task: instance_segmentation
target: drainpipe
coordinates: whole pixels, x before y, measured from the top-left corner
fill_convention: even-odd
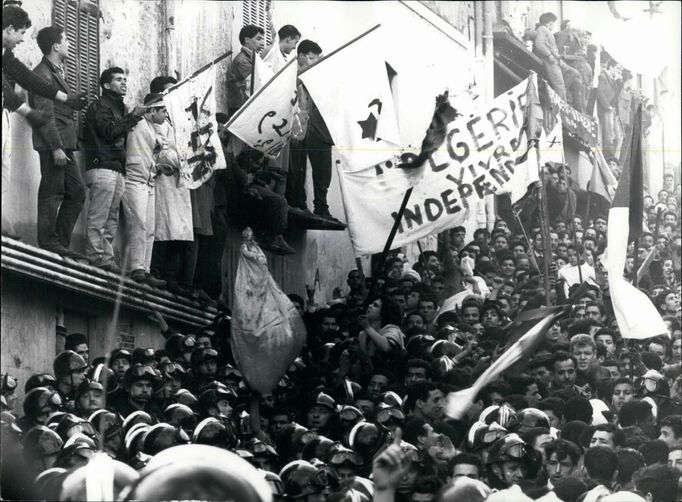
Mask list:
[[[175,19],[174,14],[174,1],[169,7],[169,2],[163,2],[164,29],[165,45],[166,67],[166,75],[179,77],[176,66],[175,35],[175,27],[174,23]]]
[[[484,102],[491,102],[494,98],[494,67],[493,63],[494,59],[493,40],[493,19],[495,2],[491,0],[487,0],[482,2],[475,2],[475,4],[482,3],[483,17],[483,28],[482,32],[483,48],[483,76],[485,84],[484,89]],[[489,232],[493,230],[496,217],[495,195],[487,195],[485,198],[486,226]]]

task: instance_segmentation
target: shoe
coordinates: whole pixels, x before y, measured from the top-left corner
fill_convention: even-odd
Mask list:
[[[150,273],[145,273],[145,277],[144,282],[150,286],[156,288],[163,288],[167,285],[166,281],[153,277]]]
[[[284,239],[281,234],[275,237],[270,244],[269,248],[274,252],[278,254],[295,254],[296,252]]]
[[[333,221],[338,223],[342,223],[338,219],[332,216],[328,209],[317,209],[317,207],[314,211],[314,214],[319,217],[325,219]]]
[[[114,274],[119,275],[121,274],[121,270],[114,262],[98,266],[103,270]]]
[[[66,248],[60,244],[56,243],[57,244],[49,244],[41,246],[40,245],[40,249],[63,256],[68,253],[68,252],[67,248]]]
[[[21,241],[21,236],[16,235],[2,229],[1,234],[4,238],[5,237],[15,240]]]
[[[144,270],[142,269],[137,269],[130,273],[129,278],[139,283],[146,283],[146,275]]]
[[[65,249],[65,251],[62,255],[63,257],[71,259],[78,261],[87,261],[87,257],[79,253],[68,248],[63,248]]]
[[[192,298],[193,298],[203,304],[208,305],[215,306],[216,302],[202,289],[196,289],[192,291]]]

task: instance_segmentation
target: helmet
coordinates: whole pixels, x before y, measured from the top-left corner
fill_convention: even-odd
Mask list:
[[[159,423],[150,428],[145,437],[143,445],[143,452],[149,455],[154,455],[170,447],[189,442],[189,439],[182,429],[174,427],[167,423]]]
[[[635,381],[635,391],[638,396],[641,397],[649,396],[655,398],[661,398],[668,399],[670,396],[670,390],[669,385],[665,377],[660,372],[650,369]]]
[[[116,435],[122,433],[122,422],[119,415],[110,411],[104,409],[100,409],[91,414],[88,419],[95,429],[100,434],[104,440],[110,439]]]
[[[315,393],[308,402],[307,409],[317,405],[323,406],[327,408],[333,413],[336,409],[336,403],[334,399],[329,395],[323,392]]]
[[[97,438],[97,434],[93,426],[90,422],[70,413],[66,413],[61,419],[55,428],[55,432],[65,441],[77,434],[81,433],[90,438]]]
[[[158,384],[160,379],[156,371],[152,367],[139,364],[135,364],[126,371],[123,379],[124,387],[127,389],[134,383],[138,381],[145,380],[151,381],[152,385]]]
[[[151,425],[155,423],[154,419],[146,412],[142,410],[138,410],[128,415],[123,422],[122,428],[123,430],[123,434],[127,435],[130,430],[135,424],[142,423],[149,425]]]
[[[264,478],[268,483],[276,501],[285,495],[285,488],[283,483],[280,477],[276,474],[272,472],[268,471],[263,471]]]
[[[363,422],[358,422],[350,432],[348,441],[350,447],[361,455],[366,461],[372,458],[384,443],[386,437],[386,433],[385,429],[381,428],[375,423]]]
[[[202,392],[198,399],[200,411],[204,414],[208,414],[209,410],[216,405],[217,402],[221,400],[228,400],[231,404],[236,397],[234,391],[221,384],[221,386],[214,388],[210,388]]]
[[[53,467],[42,472],[35,478],[34,485],[35,493],[38,498],[46,500],[54,500],[58,499],[63,481],[68,474],[65,468]]]
[[[261,473],[234,453],[207,445],[183,445],[167,449],[154,456],[149,462],[141,477],[122,493],[122,500],[237,500],[245,502],[270,502],[272,498],[269,486]]]
[[[31,390],[25,397],[23,405],[24,414],[30,418],[34,419],[43,413],[47,413],[57,411],[63,404],[60,396],[56,391],[43,387],[38,387]]]
[[[496,422],[506,429],[513,432],[517,430],[519,426],[519,423],[516,411],[507,404],[500,405],[502,406],[493,405],[486,408],[480,415],[479,420],[488,424]]]
[[[25,435],[23,439],[23,443],[24,451],[29,458],[38,459],[51,455],[55,455],[62,449],[63,442],[59,435],[51,429],[43,425],[38,425],[30,429]]]
[[[404,413],[397,407],[384,403],[380,403],[377,409],[376,416],[376,422],[385,427],[390,421],[394,421],[394,423],[401,423],[404,421],[405,417]]]
[[[9,394],[13,393],[17,387],[17,379],[13,377],[8,373],[4,373],[1,378],[1,388],[0,390],[2,394]]]
[[[133,350],[132,357],[132,364],[138,363],[144,365],[148,365],[155,362],[155,353],[154,349],[150,348],[142,348],[138,347]]]
[[[516,461],[522,464],[527,469],[526,476],[530,479],[534,478],[541,464],[541,454],[528,445],[515,433],[511,433],[495,442],[491,447],[486,464],[488,468],[489,479],[496,488],[510,484],[500,478],[490,466],[504,462]]]
[[[237,443],[237,439],[231,429],[227,428],[225,424],[212,416],[201,421],[195,428],[191,438],[192,443],[223,447],[233,448]]]
[[[488,424],[479,421],[473,424],[467,436],[467,445],[469,450],[473,452],[489,447],[499,439],[502,438],[508,434],[507,428],[506,429],[495,422]]]
[[[65,444],[58,454],[55,463],[55,467],[61,467],[67,469],[78,466],[79,467],[86,464],[92,459],[95,454],[95,450],[89,445],[82,442],[74,442],[68,445]]]
[[[64,501],[103,500],[118,500],[118,496],[124,488],[138,479],[139,475],[133,468],[124,463],[111,459],[107,454],[99,453],[88,464],[73,471],[64,479],[59,500]],[[100,496],[95,499],[90,492],[90,484],[94,484],[97,488],[101,489]],[[102,476],[103,473],[111,474],[107,486],[102,483],[108,476]]]
[[[200,348],[196,348],[192,353],[190,361],[191,366],[193,370],[196,370],[200,365],[209,360],[218,361],[219,357],[218,353],[215,349]]]
[[[77,405],[78,405],[78,401],[82,395],[92,390],[97,391],[104,393],[104,386],[98,381],[85,379],[78,387],[77,386],[74,396]]]
[[[323,471],[321,471],[305,460],[298,460],[290,463],[283,467],[279,474],[285,487],[287,499],[296,499],[323,492],[329,484],[329,480]]]
[[[53,372],[57,379],[69,376],[74,372],[83,371],[88,367],[85,361],[80,355],[73,351],[69,350],[65,350],[56,356],[53,363]]]
[[[193,411],[186,405],[176,403],[168,406],[163,413],[166,422],[174,426],[183,428],[186,432],[189,431],[189,435],[196,425],[196,417]]]
[[[520,430],[539,427],[550,429],[550,421],[546,413],[536,408],[525,408],[518,415],[518,419],[520,423]]]
[[[315,458],[325,461],[330,450],[334,443],[333,441],[323,436],[318,437],[313,439],[305,445],[302,451],[302,459],[309,461]]]
[[[336,467],[349,464],[358,468],[364,464],[364,461],[359,454],[352,450],[341,446],[333,448],[329,453],[327,460],[328,459],[329,464]]]
[[[109,358],[109,366],[111,366],[114,360],[121,359],[126,359],[132,365],[132,354],[128,350],[124,349],[115,349],[111,351]]]
[[[263,456],[273,458],[277,458],[278,454],[276,450],[273,446],[258,439],[253,438],[247,442],[244,446],[255,456]]]
[[[89,373],[89,378],[94,381],[98,382],[104,386],[106,384],[106,391],[109,392],[116,390],[118,387],[118,382],[115,373],[108,367],[103,364],[98,364],[92,368],[92,369]]]
[[[37,387],[47,387],[56,390],[57,382],[54,376],[50,374],[46,373],[42,373],[38,374],[35,374],[29,377],[26,382],[24,389],[26,395],[29,391]]]
[[[339,419],[346,425],[353,425],[359,421],[363,420],[364,416],[363,412],[356,407],[351,405],[342,405],[339,410],[338,415]]]
[[[151,425],[143,423],[137,423],[131,427],[129,431],[125,434],[124,439],[125,452],[129,458],[133,458],[142,448],[143,442],[148,432],[151,428]]]
[[[172,378],[178,378],[181,382],[185,380],[187,376],[187,372],[181,364],[171,362],[161,365],[161,373],[164,379],[169,380]]]
[[[195,410],[198,404],[198,400],[196,396],[186,389],[180,389],[174,394],[173,398],[177,403],[186,405]]]

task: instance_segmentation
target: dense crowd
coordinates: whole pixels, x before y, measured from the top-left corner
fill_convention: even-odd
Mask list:
[[[490,491],[517,486],[532,500],[551,492],[561,501],[598,500],[592,495],[628,491],[662,502],[676,499],[682,464],[682,401],[679,256],[681,235],[676,225],[654,235],[645,232],[637,253],[655,252],[638,282],[651,299],[668,325],[669,334],[640,341],[624,340],[619,334],[600,260],[605,246],[606,218],[598,215],[591,222],[555,220],[551,227],[552,297],[558,303],[570,302],[571,311],[548,329],[544,340],[521,365],[485,387],[461,421],[444,415],[447,393],[469,387],[505,348],[510,324],[519,313],[543,304],[542,277],[536,265],[543,261],[541,239],[533,231],[530,250],[522,234],[501,219],[490,234],[482,228],[470,239],[461,227],[440,235],[440,250],[424,252],[412,267],[398,254],[387,259],[374,284],[358,270],[349,271],[346,292],[326,306],[290,294],[307,327],[307,345],[270,395],[254,396],[243,380],[230,351],[230,312],[224,305],[213,325],[192,334],[175,332],[157,315],[166,348],[114,349],[104,357],[91,357],[84,334],[70,334],[54,362],[52,374],[36,374],[24,383],[25,401],[16,404],[14,396],[18,382],[8,374],[2,379],[3,491],[11,498],[57,498],[70,477],[99,450],[143,473],[122,484],[131,498],[149,472],[143,469],[162,450],[189,443],[226,448],[261,470],[277,496],[289,500],[352,500],[371,499],[378,479],[396,479],[379,491],[394,489],[395,500],[432,501],[442,489],[441,500],[484,500]],[[390,458],[408,459],[396,467],[400,477],[381,476]],[[479,493],[480,498],[442,498],[459,491]],[[578,265],[587,287],[575,297]],[[443,312],[443,299],[461,298]],[[196,485],[193,498],[205,498]],[[679,200],[679,184],[671,197]]]
[[[288,295],[306,325],[306,345],[270,394],[251,391],[231,351],[231,308],[218,300],[214,323],[193,333],[178,333],[156,312],[161,348],[140,347],[90,355],[87,335],[58,331],[65,347],[54,359],[52,373],[36,373],[23,383],[10,374],[2,375],[1,475],[2,499],[83,500],[97,498],[95,486],[109,483],[109,499],[267,500],[334,501],[525,501],[597,502],[678,500],[682,491],[682,338],[680,296],[680,182],[667,172],[661,192],[644,196],[644,234],[630,246],[624,275],[649,297],[662,316],[669,332],[641,340],[623,338],[615,318],[603,259],[608,223],[606,212],[583,213],[577,206],[570,166],[547,165],[543,175],[550,198],[549,241],[545,249],[537,212],[527,203],[520,218],[497,219],[492,230],[456,227],[438,235],[438,249],[423,251],[415,264],[394,252],[375,266],[369,278],[355,268],[327,305],[295,294]],[[127,232],[128,271],[133,280],[204,297],[194,278],[201,244],[211,233],[211,219],[221,202],[213,183],[194,191],[177,186],[178,158],[170,149],[172,132],[160,93],[177,82],[171,76],[154,78],[143,104],[129,113],[122,100],[126,92],[126,72],[113,66],[101,75],[102,97],[87,107],[86,126],[91,156],[86,173],[89,196],[87,260],[92,264],[119,274],[112,245],[121,204]],[[293,251],[283,239],[288,205],[308,213],[303,186],[307,159],[313,167],[314,215],[332,221],[326,199],[331,170],[331,139],[317,108],[301,87],[304,120],[287,153],[274,162],[255,155],[222,129],[221,136],[231,168],[214,185],[236,186],[248,209],[261,209],[269,216],[262,244],[281,254]],[[38,245],[75,260],[84,258],[68,248],[70,236],[86,195],[75,158],[63,132],[50,129],[50,115],[68,117],[84,105],[78,95],[37,87],[34,80],[29,106],[15,103],[31,119],[43,169]],[[551,325],[538,344],[500,378],[486,385],[456,420],[445,414],[450,393],[469,388],[509,347],[518,315],[546,304],[545,283],[552,304],[568,306],[565,314]],[[263,29],[247,25],[239,35],[243,47],[228,69],[228,114],[218,118],[222,125],[248,98],[251,56],[263,47]],[[318,59],[322,48],[286,25],[269,63],[280,67],[295,48],[301,69]],[[60,76],[58,64],[69,51],[62,29],[51,27],[38,32],[44,76]],[[3,107],[13,92],[5,77],[6,65],[20,66],[6,46],[6,37],[31,25],[18,6],[3,9]],[[561,54],[546,53],[550,83],[557,88],[561,71],[576,76],[557,62],[575,41],[566,24]],[[556,17],[544,16],[534,40],[548,34]],[[613,156],[611,169],[619,175],[620,163]],[[550,262],[550,277],[543,277],[544,263]],[[16,400],[18,386],[24,389],[22,403]],[[55,180],[55,166],[65,167]]]

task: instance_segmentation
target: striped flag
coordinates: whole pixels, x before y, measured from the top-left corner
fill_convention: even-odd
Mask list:
[[[656,308],[646,295],[624,279],[623,274],[629,242],[639,238],[642,233],[643,193],[643,170],[641,140],[642,110],[640,104],[635,115],[627,161],[624,166],[608,217],[607,242],[608,247],[602,260],[608,272],[608,283],[615,316],[622,338],[644,339],[668,333],[666,326]]]
[[[535,346],[542,338],[547,330],[564,311],[563,307],[556,307],[556,310],[538,322],[496,360],[476,381],[470,388],[447,394],[445,413],[449,418],[462,419],[474,401],[478,393],[491,382],[496,379],[526,354],[532,351]]]

